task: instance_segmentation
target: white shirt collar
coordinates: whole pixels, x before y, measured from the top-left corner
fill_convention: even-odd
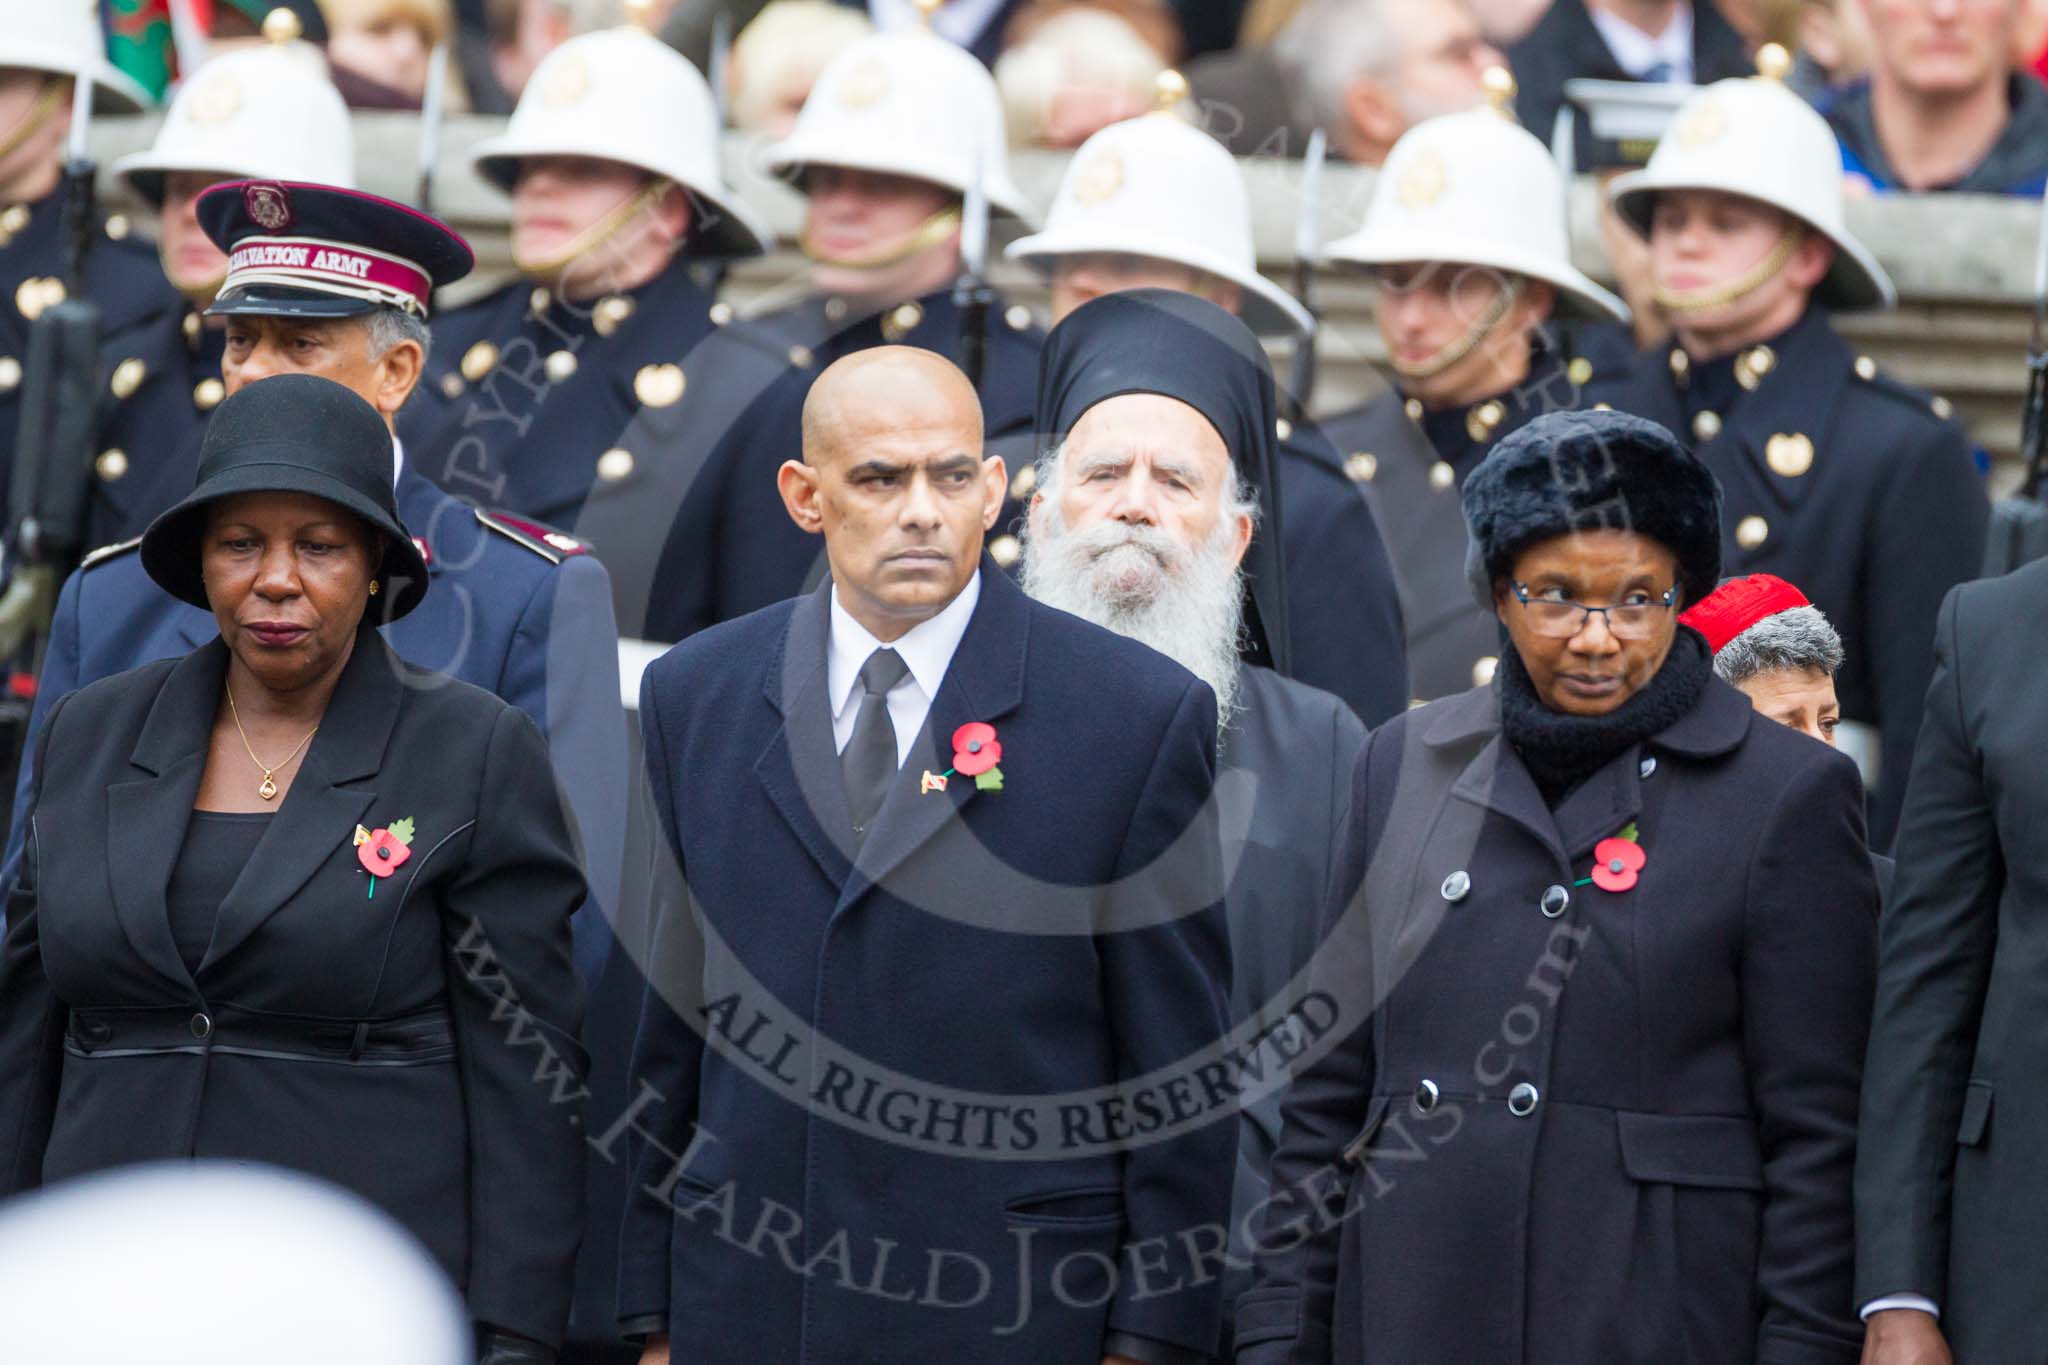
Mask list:
[[[1676,9],[1672,19],[1661,34],[1652,36],[1608,11],[1591,4],[1587,4],[1587,11],[1601,37],[1624,72],[1637,79],[1656,65],[1665,64],[1671,68],[1673,83],[1692,83],[1694,76],[1693,42],[1694,32],[1694,13],[1690,3],[1681,3]]]
[[[927,701],[934,700],[979,599],[980,584],[978,568],[967,584],[939,613],[921,622],[891,644],[884,646],[843,608],[835,583],[830,592],[830,641],[828,653],[828,696],[834,716],[844,713],[862,666],[876,649],[893,648],[908,666],[910,676]]]
[[[402,476],[405,462],[402,442],[394,432],[393,439],[393,485],[395,490]]]

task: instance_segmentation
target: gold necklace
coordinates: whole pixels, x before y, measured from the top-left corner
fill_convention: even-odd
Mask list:
[[[259,797],[267,802],[275,799],[278,789],[274,779],[274,773],[291,762],[310,741],[317,732],[318,726],[308,733],[284,758],[274,765],[267,765],[256,755],[239,718],[231,687],[227,687],[226,692],[232,718],[246,750],[253,763],[263,771],[263,779],[258,788]]]

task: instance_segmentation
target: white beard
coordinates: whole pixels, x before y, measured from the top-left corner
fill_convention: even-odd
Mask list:
[[[1161,529],[1111,521],[1069,531],[1051,500],[1040,506],[1043,536],[1025,535],[1022,585],[1029,596],[1149,646],[1170,657],[1210,686],[1217,700],[1219,734],[1226,729],[1236,709],[1239,687],[1239,637],[1242,624],[1242,575],[1231,557],[1232,522],[1221,518],[1207,545],[1192,551]]]

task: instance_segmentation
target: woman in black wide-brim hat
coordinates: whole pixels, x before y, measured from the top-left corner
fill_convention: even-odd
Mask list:
[[[528,719],[492,695],[401,662],[373,627],[416,606],[429,578],[393,503],[390,434],[375,410],[341,385],[309,376],[281,376],[245,387],[216,411],[205,438],[196,489],[149,528],[140,553],[163,589],[212,611],[222,635],[193,653],[95,683],[57,704],[41,732],[29,834],[0,963],[0,1195],[123,1163],[188,1156],[269,1162],[329,1179],[378,1203],[421,1239],[466,1293],[485,1360],[550,1360],[565,1322],[583,1189],[577,992],[568,919],[586,892],[543,742]]]
[[[1872,995],[1876,901],[1855,766],[1825,745],[1755,715],[1747,698],[1714,676],[1705,640],[1675,616],[1714,588],[1719,573],[1719,492],[1711,474],[1663,428],[1619,413],[1544,416],[1499,443],[1463,490],[1475,597],[1499,618],[1507,641],[1493,684],[1411,711],[1374,733],[1360,758],[1318,977],[1348,1021],[1288,1093],[1257,1277],[1236,1314],[1239,1365],[1467,1361],[1498,1365],[1855,1365],[1862,1335],[1852,1298],[1852,1176],[1859,1079]]]

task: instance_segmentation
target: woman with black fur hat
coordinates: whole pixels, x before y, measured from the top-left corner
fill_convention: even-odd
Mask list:
[[[389,428],[367,401],[329,379],[288,374],[246,387],[220,406],[206,432],[195,489],[151,525],[140,550],[145,568],[168,593],[212,611],[221,636],[187,655],[98,681],[57,702],[40,732],[28,840],[0,954],[0,1195],[122,1164],[185,1157],[267,1162],[332,1180],[383,1207],[426,1245],[467,1296],[485,1362],[549,1362],[565,1325],[584,1188],[578,993],[568,920],[587,892],[543,742],[530,719],[494,695],[402,662],[375,628],[417,606],[429,582],[423,558],[395,511]]]
[[[1494,683],[1410,712],[1374,733],[1356,771],[1348,833],[1313,981],[1342,1009],[1289,1091],[1258,1273],[1237,1312],[1238,1363],[1466,1361],[1536,1365],[1722,1365],[1733,1360],[1854,1364],[1862,1341],[1851,1298],[1851,1186],[1860,1066],[1871,1001],[1876,902],[1853,763],[1754,712],[1746,698],[1714,676],[1704,640],[1675,617],[1714,587],[1720,570],[1719,487],[1665,429],[1615,412],[1544,416],[1503,440],[1469,478],[1463,494],[1474,595],[1499,618],[1505,643]]]

